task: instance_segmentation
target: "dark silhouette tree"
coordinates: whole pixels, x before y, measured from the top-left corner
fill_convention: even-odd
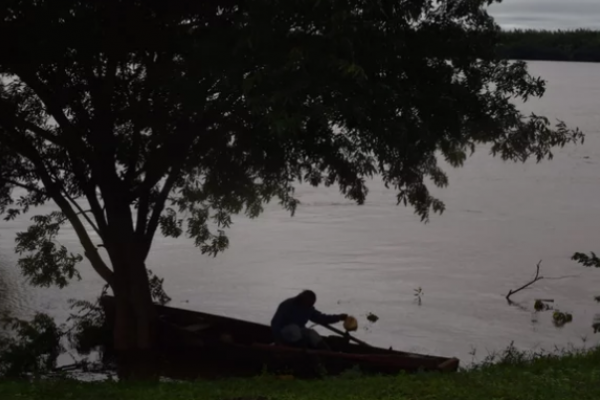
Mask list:
[[[551,149],[582,139],[581,133],[560,123],[554,128],[544,116],[523,116],[510,101],[543,95],[545,82],[528,74],[524,63],[510,63],[497,57],[499,29],[485,9],[491,0],[440,1],[224,0],[189,1],[125,0],[3,0],[0,11],[0,206],[7,219],[15,218],[31,208],[53,201],[60,211],[34,218],[31,227],[16,237],[22,270],[36,285],[65,285],[77,275],[76,264],[82,259],[54,241],[59,230],[67,221],[74,229],[94,270],[109,284],[117,303],[114,343],[120,355],[122,376],[146,376],[156,342],[156,319],[153,313],[146,262],[156,231],[174,238],[186,233],[204,253],[214,255],[228,247],[225,231],[233,214],[259,215],[265,202],[276,199],[292,213],[298,203],[294,196],[294,185],[303,180],[315,185],[338,185],[344,195],[362,205],[367,195],[366,179],[376,174],[397,191],[398,202],[412,206],[423,220],[444,208],[443,203],[429,194],[426,178],[443,187],[449,182],[437,161],[440,156],[458,168],[478,144],[488,144],[492,153],[510,161],[552,157]]]

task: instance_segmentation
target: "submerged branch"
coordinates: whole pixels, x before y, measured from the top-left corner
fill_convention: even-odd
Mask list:
[[[540,273],[540,266],[542,261],[540,260],[537,265],[536,268],[536,273],[534,277],[531,281],[520,287],[514,290],[510,290],[508,294],[506,296],[507,301],[511,302],[510,297],[514,294],[519,292],[527,288],[536,282],[540,280],[544,279],[544,277],[539,275]]]

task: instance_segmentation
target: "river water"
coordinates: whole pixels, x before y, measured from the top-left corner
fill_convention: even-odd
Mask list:
[[[358,316],[360,327],[357,336],[371,343],[403,350],[459,357],[465,365],[513,343],[524,350],[598,343],[590,324],[600,308],[592,299],[600,293],[600,271],[583,268],[569,259],[575,251],[600,250],[600,78],[600,64],[531,62],[530,71],[549,80],[545,98],[522,105],[523,111],[534,111],[578,127],[588,134],[584,145],[557,150],[553,161],[521,164],[507,163],[492,157],[482,147],[461,169],[449,170],[450,186],[434,192],[447,203],[446,213],[434,216],[424,225],[410,209],[395,205],[395,195],[374,179],[367,203],[359,207],[341,197],[336,189],[298,187],[298,195],[302,203],[294,218],[273,203],[259,219],[236,218],[230,232],[231,248],[215,258],[202,256],[189,240],[157,238],[147,265],[165,280],[165,289],[173,299],[171,305],[267,323],[279,302],[306,287],[317,291],[319,308],[325,312],[344,312]],[[15,233],[27,227],[27,218],[0,224],[0,307],[28,317],[36,310],[47,312],[62,320],[68,316],[68,298],[95,298],[102,284],[87,264],[80,265],[83,279],[62,290],[29,288],[19,275],[13,248]],[[532,314],[535,298],[554,299],[556,308],[573,314],[574,321],[560,329],[553,326],[550,313]],[[504,297],[507,292],[531,280],[539,260],[544,279],[513,297],[522,307],[509,306]],[[65,229],[59,240],[73,251],[81,250],[71,229]],[[381,318],[373,325],[365,317],[371,311]],[[421,303],[416,302],[415,289],[422,289]]]

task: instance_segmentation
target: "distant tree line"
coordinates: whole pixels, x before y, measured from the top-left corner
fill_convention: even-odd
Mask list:
[[[600,31],[579,29],[566,31],[559,30],[555,31],[541,30],[517,30],[505,31],[501,33],[501,43],[499,49],[501,57],[510,59],[531,60],[570,61],[595,62],[600,62]]]

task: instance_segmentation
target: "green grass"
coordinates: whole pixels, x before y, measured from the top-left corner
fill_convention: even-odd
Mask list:
[[[524,357],[522,353],[511,351],[505,352],[494,365],[487,363],[471,370],[452,374],[428,374],[402,375],[394,377],[365,377],[349,374],[344,377],[314,381],[284,380],[266,376],[252,379],[215,381],[204,381],[185,383],[132,384],[106,383],[85,383],[69,381],[49,381],[37,383],[9,382],[0,383],[0,399],[30,400],[37,399],[113,400],[187,400],[249,398],[263,397],[274,400],[335,400],[348,399],[383,400],[387,399],[404,400],[517,400],[544,399],[569,400],[600,399],[600,349],[561,355]]]

